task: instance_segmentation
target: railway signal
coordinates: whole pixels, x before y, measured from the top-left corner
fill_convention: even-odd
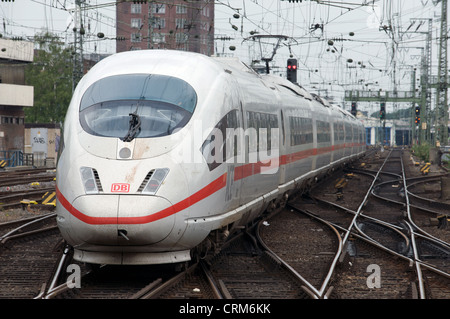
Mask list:
[[[420,124],[420,106],[416,106],[415,109],[415,124]]]
[[[287,78],[290,82],[295,83],[297,82],[297,59],[288,59],[287,62]]]
[[[357,112],[357,104],[356,102],[352,102],[351,105],[351,114],[355,116],[356,116]]]
[[[385,102],[381,102],[380,105],[380,120],[384,120],[386,115],[385,104]]]

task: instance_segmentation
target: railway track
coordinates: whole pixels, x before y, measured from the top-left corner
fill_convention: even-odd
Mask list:
[[[39,169],[18,169],[0,172],[0,209],[11,209],[21,207],[21,201],[24,200],[39,201],[45,193],[55,191],[55,180],[56,174],[55,169]]]
[[[290,223],[292,229],[298,229],[309,244],[297,251],[296,258],[305,261],[312,258],[322,262],[318,263],[321,275],[311,271],[311,266],[292,263],[309,283],[309,287],[316,298],[444,298],[450,297],[449,285],[442,289],[449,280],[448,262],[450,251],[447,242],[437,239],[421,231],[412,222],[410,206],[408,200],[408,191],[397,191],[408,183],[405,177],[401,151],[389,152],[389,160],[385,159],[378,171],[366,173],[374,178],[369,189],[364,190],[358,185],[351,193],[352,204],[349,208],[341,197],[331,198],[329,185],[327,191],[316,189],[315,194],[297,201],[291,201],[291,212],[281,214],[288,215],[297,211],[307,217],[328,226],[328,231],[320,231],[322,236],[310,235],[312,229],[321,229],[313,226],[305,230],[301,225],[308,225],[305,221],[296,224]],[[279,243],[271,241],[271,245],[278,249],[275,253],[281,257],[292,249],[288,243],[291,237],[297,237],[293,231],[286,231],[286,235],[277,239]],[[331,238],[342,243],[339,248],[326,253],[330,258],[323,258],[324,251],[323,246]],[[375,288],[368,278],[380,280],[383,284]],[[278,233],[274,230],[272,234],[265,236],[270,241]],[[336,229],[340,236],[333,235],[324,237],[325,233],[336,233]],[[268,222],[276,225],[276,220]],[[343,197],[349,197],[348,191]],[[368,271],[374,271],[373,277]],[[286,216],[275,218],[287,219]]]
[[[0,262],[10,264],[12,268],[3,268],[1,298],[29,298],[112,299],[116,298],[145,299],[246,299],[355,298],[385,299],[420,298],[446,299],[450,297],[449,243],[420,230],[409,217],[414,209],[423,210],[407,202],[410,192],[409,186],[420,181],[406,178],[400,154],[389,154],[395,158],[391,165],[385,157],[372,161],[369,169],[358,166],[349,171],[337,172],[335,177],[345,176],[349,185],[343,191],[343,196],[337,196],[332,183],[318,186],[308,194],[290,201],[289,206],[280,212],[263,220],[254,229],[248,229],[215,256],[187,265],[183,271],[164,266],[106,266],[93,269],[72,260],[71,250],[61,244],[58,230],[49,229],[39,234],[26,234],[31,225],[0,224],[1,241],[8,238],[1,247]],[[79,269],[80,287],[70,287],[73,274],[69,269]],[[30,259],[33,266],[23,268],[23,256]],[[35,247],[31,236],[39,236],[39,246]],[[50,214],[35,224],[54,219]],[[19,232],[24,233],[22,239],[15,237]],[[21,272],[13,267],[22,267]],[[406,185],[406,191],[400,191]]]
[[[0,224],[0,298],[6,298],[10,299],[14,298],[27,299],[33,298],[39,291],[42,284],[52,271],[54,265],[60,253],[61,246],[60,245],[62,239],[56,226],[55,214],[48,214],[43,216],[38,216],[18,221],[4,223]]]
[[[303,286],[303,282],[292,271],[287,264],[279,262],[273,255],[262,247],[257,239],[249,233],[245,233],[243,237],[237,240],[229,247],[223,251],[210,262],[209,269],[224,298],[229,299],[302,299],[309,298],[307,293]]]
[[[0,196],[0,209],[6,210],[7,209],[12,209],[22,207],[22,202],[24,200],[37,202],[41,200],[46,193],[50,193],[55,191],[55,187],[45,187],[43,188],[35,189],[31,188],[29,189],[9,192]],[[46,207],[50,210],[54,208],[55,207]],[[42,208],[46,208],[43,205]]]
[[[13,186],[22,185],[31,183],[36,182],[42,183],[43,182],[47,182],[54,181],[56,175],[55,170],[46,170],[30,171],[29,170],[19,173],[14,171],[10,174],[6,174],[0,175],[0,190],[3,190],[4,187],[8,187],[13,188]]]
[[[171,265],[116,266],[112,265],[89,267],[72,260],[71,251],[67,246],[58,262],[54,272],[48,281],[48,285],[43,287],[36,299],[155,299],[159,298],[176,299],[203,299],[218,298],[206,275],[197,262],[181,271],[177,270]],[[73,269],[79,269],[78,287],[76,281],[72,280],[72,273],[64,272],[69,266]]]
[[[94,299],[103,298],[113,299],[117,298],[138,299],[240,299],[273,298],[284,299],[289,298],[296,299],[309,297],[301,287],[301,283],[295,280],[290,273],[276,262],[272,256],[253,246],[253,240],[238,238],[230,246],[208,261],[195,262],[182,271],[175,271],[172,266],[105,266],[93,271],[82,269],[82,286],[77,289],[70,289],[67,283],[69,276],[63,272],[55,272],[51,285],[37,297],[44,298]],[[73,263],[66,261],[60,261],[61,266],[54,269],[65,269],[68,263]],[[69,252],[67,259],[70,260]]]

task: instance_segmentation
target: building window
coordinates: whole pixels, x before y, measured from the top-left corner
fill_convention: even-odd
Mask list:
[[[201,21],[200,24],[200,29],[202,30],[209,31],[210,27],[210,26],[209,22],[205,21]]]
[[[186,14],[187,12],[187,8],[186,6],[178,5],[176,7],[176,13],[179,14]]]
[[[2,118],[1,116],[1,124],[12,124],[23,125],[24,123],[24,118],[17,117],[7,117],[3,116]]]
[[[202,11],[203,15],[207,17],[211,16],[210,15],[210,12],[209,7],[207,7],[205,6]]]
[[[157,44],[161,43],[165,43],[165,34],[158,33],[154,33],[152,37],[153,43]]]
[[[155,4],[151,4],[152,8],[152,13],[157,14],[165,14],[165,4],[157,4],[153,3]]]
[[[182,33],[177,33],[176,36],[176,42],[179,43],[186,43],[188,38],[188,36],[186,34]]]
[[[186,26],[187,20],[185,19],[176,19],[176,25],[177,29],[184,29],[185,24]]]
[[[132,18],[131,21],[131,27],[134,28],[140,29],[142,25],[142,19],[138,18]]]
[[[132,33],[131,36],[131,42],[140,42],[142,41],[142,37],[140,33]]]
[[[162,29],[166,27],[166,22],[164,18],[156,17],[154,17],[152,23],[152,27],[155,28]]]
[[[141,14],[142,12],[142,5],[140,4],[131,4],[131,13],[134,14]]]

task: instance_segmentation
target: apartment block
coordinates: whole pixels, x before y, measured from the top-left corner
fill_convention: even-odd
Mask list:
[[[209,56],[214,54],[214,0],[208,0],[190,1],[178,0],[168,0],[164,1],[136,1],[118,2],[116,8],[116,29],[117,34],[116,51],[120,52],[133,50],[152,49],[168,49],[198,52]]]
[[[24,107],[33,107],[34,101],[34,90],[33,86],[25,85],[25,66],[33,61],[34,53],[34,44],[31,42],[8,39],[0,39],[0,152],[23,151],[24,147]],[[5,157],[2,152],[0,158]]]

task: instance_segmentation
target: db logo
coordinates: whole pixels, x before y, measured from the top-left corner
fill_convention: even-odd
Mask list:
[[[117,192],[128,193],[130,190],[130,184],[124,183],[113,183],[111,188],[111,192]]]

